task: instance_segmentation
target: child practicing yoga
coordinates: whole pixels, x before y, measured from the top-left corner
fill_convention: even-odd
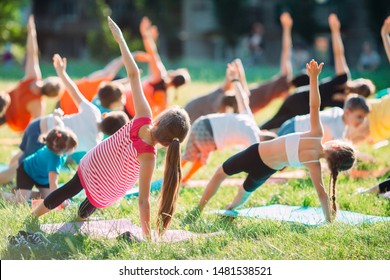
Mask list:
[[[38,217],[57,207],[65,200],[74,196],[84,189],[87,197],[80,205],[78,213],[79,218],[86,219],[98,208],[106,208],[124,196],[127,191],[132,188],[135,183],[139,178],[139,209],[142,231],[146,239],[151,239],[150,212],[150,187],[156,160],[156,150],[155,145],[160,144],[167,148],[163,185],[159,199],[159,206],[157,222],[158,233],[163,234],[171,222],[176,206],[181,178],[180,155],[180,144],[185,138],[190,128],[189,116],[184,110],[177,107],[168,108],[159,115],[152,121],[152,111],[143,93],[140,78],[140,72],[127,46],[120,29],[110,17],[108,17],[108,24],[111,31],[120,48],[124,63],[131,85],[136,114],[132,120],[113,135],[88,152],[81,160],[76,174],[70,181],[47,197],[33,212],[33,216]]]
[[[366,189],[360,188],[358,189],[357,193],[362,194],[367,193],[376,194],[382,196],[386,198],[390,198],[390,175],[387,179],[370,188]]]
[[[291,63],[291,58],[292,40],[291,33],[293,24],[293,20],[288,12],[283,12],[280,17],[280,21],[282,28],[282,38],[280,61],[280,72],[270,80],[259,84],[247,90],[249,97],[250,110],[255,114],[268,105],[272,101],[277,98],[283,97],[284,98],[288,95],[289,91],[297,87],[308,84],[308,80],[307,75],[299,75],[293,78],[293,71]],[[227,93],[234,87],[227,76],[221,86],[212,92],[193,99],[186,104],[185,109],[188,113],[192,124],[196,119],[204,115],[220,112],[224,112],[226,107],[231,107],[236,111],[237,104],[234,96],[229,96]],[[241,85],[246,88],[246,84]]]
[[[369,113],[370,109],[365,98],[356,94],[349,94],[345,102],[343,109],[336,107],[329,108],[322,111],[320,111],[320,117],[324,133],[322,142],[339,139],[344,139],[346,130],[350,126],[357,127],[362,124]],[[300,115],[292,118],[283,123],[277,133],[278,136],[280,136],[296,132],[303,132],[310,129],[310,114],[305,115]]]
[[[259,143],[262,135],[258,127],[249,105],[249,99],[245,90],[246,81],[244,68],[240,59],[236,59],[227,65],[226,75],[231,83],[234,85],[234,91],[238,106],[238,113],[217,113],[205,115],[197,119],[192,125],[191,130],[182,159],[182,168],[188,162],[192,162],[191,167],[183,177],[182,183],[186,183],[200,168],[206,164],[210,154],[214,151],[219,150],[223,150],[235,146],[241,146],[242,149],[246,148],[255,143]]]
[[[24,77],[15,88],[7,93],[8,99],[4,94],[0,94],[0,125],[7,124],[10,129],[16,132],[23,132],[31,121],[36,118],[43,115],[45,111],[45,97],[56,98],[62,94],[64,88],[63,85],[58,77],[49,77],[43,80],[39,64],[38,49],[37,36],[33,14],[28,18],[27,31],[26,57],[25,64],[25,73]],[[6,107],[5,114],[3,111],[2,107]]]
[[[68,127],[78,136],[78,143],[71,158],[77,162],[87,152],[103,140],[103,134],[109,136],[113,134],[130,120],[123,111],[114,111],[103,114],[103,118],[98,108],[85,98],[79,89],[66,72],[67,62],[66,58],[62,58],[58,53],[53,56],[53,65],[66,88],[76,107],[79,112],[68,115],[63,115],[62,109],[57,109],[51,114],[37,118],[28,125],[23,135],[22,141],[19,147],[20,150],[11,160],[8,168],[0,172],[0,184],[9,182],[15,177],[17,168],[22,160],[43,146],[39,139],[39,135],[48,133],[54,127],[58,125]]]
[[[319,115],[319,110],[321,101],[318,86],[318,76],[322,69],[323,64],[318,65],[316,61],[312,60],[306,66],[310,82],[310,130],[303,133],[293,133],[270,140],[255,144],[245,150],[234,155],[224,162],[217,170],[208,184],[202,196],[198,206],[197,211],[202,211],[206,204],[217,191],[223,180],[230,176],[244,171],[248,174],[246,179],[233,200],[226,208],[230,210],[242,206],[247,200],[253,191],[262,185],[271,175],[287,166],[297,167],[306,166],[310,173],[311,179],[316,190],[327,222],[331,222],[334,218],[337,210],[336,201],[336,183],[337,177],[340,171],[347,170],[351,168],[355,161],[355,155],[353,147],[346,142],[338,141],[330,141],[323,144],[321,142],[323,134],[322,126]],[[325,190],[322,178],[322,172],[320,162],[320,158],[326,158],[331,174],[331,187],[329,195]]]
[[[51,130],[46,136],[41,138],[45,145],[37,151],[24,159],[19,166],[16,173],[16,190],[15,194],[7,193],[3,193],[2,195],[4,199],[19,203],[29,200],[32,192],[32,189],[35,185],[38,189],[42,198],[46,198],[50,193],[58,188],[58,175],[62,166],[65,164],[68,154],[72,153],[77,145],[77,137],[71,130],[58,127]]]
[[[353,80],[350,79],[350,70],[346,61],[344,47],[341,35],[341,26],[338,17],[334,14],[330,14],[328,18],[329,25],[331,32],[333,54],[334,58],[335,71],[336,77],[321,79],[319,84],[319,88],[321,96],[321,105],[320,110],[323,110],[327,107],[338,107],[343,108],[346,97],[351,93],[355,93],[365,97],[367,97],[375,92],[375,86],[371,80],[361,78]],[[297,89],[294,93],[288,96],[281,106],[276,114],[269,120],[260,126],[261,129],[274,130],[278,129],[287,120],[298,115],[302,115],[309,114],[310,110],[309,105],[309,91],[305,86]]]

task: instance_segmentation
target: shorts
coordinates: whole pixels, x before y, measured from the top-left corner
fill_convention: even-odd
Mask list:
[[[234,155],[224,162],[222,166],[224,172],[229,176],[243,172],[248,174],[243,184],[244,190],[248,192],[253,192],[265,182],[270,176],[278,171],[269,167],[264,163],[260,157],[258,150],[259,143],[257,143],[252,145],[246,149]]]
[[[22,162],[17,169],[16,178],[17,189],[30,190],[35,186],[38,188],[45,188],[49,189],[49,184],[42,185],[34,181],[25,171],[23,162]]]
[[[209,119],[206,117],[201,117],[195,121],[191,128],[191,132],[183,156],[183,160],[189,161],[193,162],[198,161],[203,164],[206,164],[210,153],[218,149],[215,143],[211,126]]]
[[[34,153],[38,150],[44,146],[44,144],[38,141],[41,134],[40,123],[40,118],[37,119],[33,120],[28,126],[25,131],[23,135],[22,141],[19,147],[23,152],[23,154],[19,160],[19,164],[21,164],[24,159],[25,158],[30,155]]]

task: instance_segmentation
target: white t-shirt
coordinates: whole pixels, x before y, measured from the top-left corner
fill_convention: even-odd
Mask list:
[[[247,147],[255,143],[259,142],[260,131],[255,121],[252,116],[245,114],[239,114],[231,113],[227,114],[221,113],[217,113],[208,115],[213,132],[214,140],[218,150],[222,150],[226,147],[236,146],[235,145]]]
[[[342,139],[343,137],[345,126],[343,119],[344,110],[338,107],[333,107],[325,110],[320,111],[320,119],[324,129],[324,134],[329,135],[333,139]],[[296,116],[294,122],[294,126],[295,132],[304,132],[310,130],[310,114],[302,115]]]
[[[64,125],[70,129],[75,133],[78,138],[78,144],[75,152],[86,152],[88,151],[102,141],[104,136],[101,132],[98,131],[98,125],[101,121],[101,114],[98,108],[90,102],[82,101],[79,107],[79,112],[75,114],[65,115],[62,119]],[[54,127],[54,118],[49,118],[47,122],[49,131]]]

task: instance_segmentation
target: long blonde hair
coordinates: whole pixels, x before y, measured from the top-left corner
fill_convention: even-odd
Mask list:
[[[167,148],[165,159],[165,166],[163,183],[159,198],[159,203],[158,216],[156,224],[160,235],[163,234],[170,224],[174,213],[175,212],[182,175],[181,170],[181,158],[180,143],[184,141],[190,129],[190,120],[186,111],[176,106],[174,106],[162,112],[155,120],[157,128],[153,134],[153,137],[161,144]]]

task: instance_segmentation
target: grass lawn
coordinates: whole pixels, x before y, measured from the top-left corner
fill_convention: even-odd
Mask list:
[[[224,185],[210,202],[199,219],[191,223],[185,223],[187,215],[199,201],[204,188],[182,188],[176,213],[173,219],[170,229],[184,229],[199,233],[223,232],[220,235],[205,239],[201,238],[178,243],[146,243],[132,244],[114,239],[94,238],[83,235],[52,234],[47,236],[51,243],[48,248],[15,248],[9,244],[7,237],[16,234],[19,230],[38,231],[38,224],[71,221],[75,218],[78,206],[72,205],[61,211],[53,211],[36,221],[32,220],[29,215],[31,208],[27,205],[11,205],[0,199],[0,259],[5,260],[24,259],[41,260],[53,259],[68,260],[247,260],[390,260],[390,230],[389,223],[364,224],[355,226],[338,223],[315,226],[261,219],[241,218],[230,219],[206,213],[210,210],[221,209],[230,202],[236,192],[236,187]],[[309,178],[293,179],[281,184],[266,183],[253,194],[245,207],[278,204],[319,207],[318,198]],[[370,187],[387,177],[359,179],[353,180],[346,174],[340,174],[337,186],[337,199],[340,209],[367,214],[383,216],[390,216],[390,200],[372,195],[354,195],[355,190],[360,187]],[[207,93],[216,87],[224,74],[223,70],[220,75],[213,74],[208,82],[208,73],[197,72],[192,84],[179,89],[178,100],[174,102],[172,93],[170,101],[183,105],[195,96]],[[100,219],[114,219],[127,218],[135,224],[139,224],[138,202],[136,198],[121,201],[106,209],[97,211],[92,217]],[[16,151],[21,135],[17,135],[5,127],[0,127],[0,163],[7,163]],[[374,155],[375,161],[368,163],[358,162],[356,168],[372,170],[389,165],[390,145],[376,150],[364,144],[359,150]],[[209,179],[220,164],[237,150],[212,153],[209,164],[197,172],[193,179]],[[260,124],[276,111],[281,101],[277,100],[255,116]],[[164,152],[160,150],[154,179],[162,178]],[[5,89],[14,86],[16,80],[14,75],[0,80],[0,88]],[[151,196],[152,218],[155,219],[158,193]],[[65,182],[70,178],[71,174],[61,174],[60,181]],[[9,190],[12,185],[3,185],[1,190]],[[250,83],[254,81],[253,73],[248,73]],[[326,185],[330,181],[327,172],[324,178]],[[49,102],[49,112],[53,104]]]

